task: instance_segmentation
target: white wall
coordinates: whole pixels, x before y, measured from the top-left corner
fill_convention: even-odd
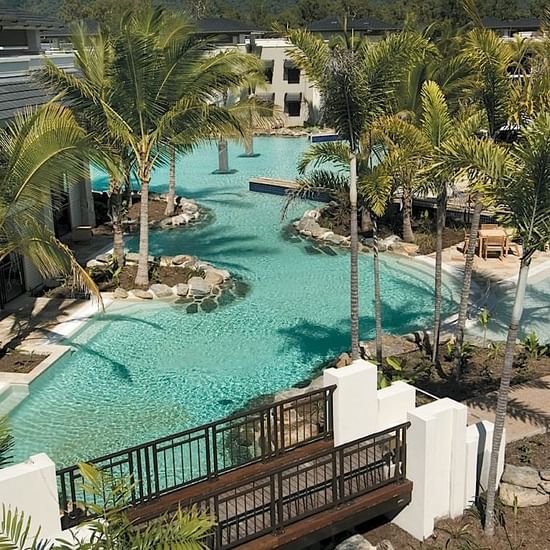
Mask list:
[[[467,427],[467,406],[448,398],[444,398],[416,408],[416,391],[414,387],[403,382],[397,382],[387,388],[377,390],[377,367],[367,361],[356,361],[351,366],[338,369],[327,369],[324,373],[324,385],[338,385],[334,395],[334,423],[335,445],[339,445],[392,427],[407,421],[411,424],[407,434],[407,478],[413,482],[412,502],[393,520],[396,524],[420,540],[432,535],[436,519],[446,517],[458,517],[471,504],[479,490],[486,487],[493,429],[493,424],[486,422]],[[504,442],[501,449],[499,479],[502,472],[504,457]]]
[[[26,516],[31,518],[31,531],[33,535],[39,527],[41,538],[55,538],[61,536],[61,528],[56,480],[55,465],[47,455],[42,453],[30,457],[26,462],[0,469],[0,503],[13,510],[25,511]]]

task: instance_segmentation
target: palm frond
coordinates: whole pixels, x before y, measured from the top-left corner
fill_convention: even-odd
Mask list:
[[[330,163],[340,170],[349,170],[350,149],[346,142],[324,142],[311,145],[300,157],[297,167],[300,174],[304,174],[309,167],[318,168],[323,164]]]

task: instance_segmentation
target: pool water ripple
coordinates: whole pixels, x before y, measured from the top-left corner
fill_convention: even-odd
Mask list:
[[[249,176],[295,178],[297,157],[307,146],[306,139],[258,138],[254,146],[262,155],[256,158],[239,158],[239,146],[231,146],[231,165],[239,171],[229,176],[211,175],[217,163],[216,147],[208,146],[178,161],[178,191],[216,212],[212,224],[195,228],[160,231],[151,234],[151,253],[156,255],[193,254],[239,275],[250,287],[247,295],[209,313],[186,314],[184,305],[160,303],[135,304],[119,302],[87,324],[69,340],[76,350],[63,358],[31,385],[30,394],[11,414],[16,442],[16,459],[24,459],[35,452],[46,452],[61,466],[88,459],[227,415],[246,404],[252,397],[284,389],[308,377],[320,363],[349,347],[349,254],[339,250],[335,256],[307,254],[307,242],[291,242],[285,236],[281,213],[284,198],[247,191]],[[432,316],[433,277],[430,269],[410,259],[383,255],[382,278],[384,328],[389,332],[403,333],[429,324]],[[361,307],[361,338],[373,336],[372,257],[362,254],[360,262]],[[168,169],[157,169],[152,180],[152,190],[165,191]],[[445,311],[449,311],[454,289],[451,280],[444,281]],[[308,205],[302,202],[291,207],[290,218],[299,216]],[[96,172],[93,183],[98,189],[105,185],[105,178]],[[138,249],[135,237],[128,244],[132,250]]]

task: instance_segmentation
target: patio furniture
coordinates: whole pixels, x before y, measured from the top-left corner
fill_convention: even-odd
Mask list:
[[[496,224],[488,223],[490,224],[482,224],[480,225],[480,229],[485,230],[498,229],[500,225]]]
[[[521,245],[513,239],[517,236],[517,232],[515,228],[504,228],[507,236],[506,245],[506,252],[505,257],[510,249],[517,256],[521,256],[522,252]]]
[[[485,236],[483,240],[483,246],[481,250],[485,260],[487,260],[488,253],[493,252],[499,252],[499,260],[502,260],[505,255],[505,252],[507,244],[507,238],[506,233],[502,235],[495,235]]]
[[[496,229],[480,229],[478,234],[479,236],[479,253],[480,257],[485,257],[487,260],[487,255],[485,251],[485,241],[488,239],[494,239],[491,244],[496,247],[500,241],[503,251],[502,255],[506,256],[507,253],[506,244],[508,237],[503,227],[500,227]]]

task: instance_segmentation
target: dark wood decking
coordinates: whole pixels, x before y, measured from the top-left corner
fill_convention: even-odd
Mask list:
[[[253,464],[242,469],[221,475],[217,478],[175,491],[149,503],[141,505],[131,511],[131,519],[138,524],[149,521],[180,506],[184,508],[194,505],[216,516],[217,526],[208,546],[214,549],[244,548],[251,549],[282,548],[289,545],[299,548],[380,514],[399,509],[409,502],[412,486],[404,477],[406,425],[334,449],[332,440],[311,443],[265,463]]]

